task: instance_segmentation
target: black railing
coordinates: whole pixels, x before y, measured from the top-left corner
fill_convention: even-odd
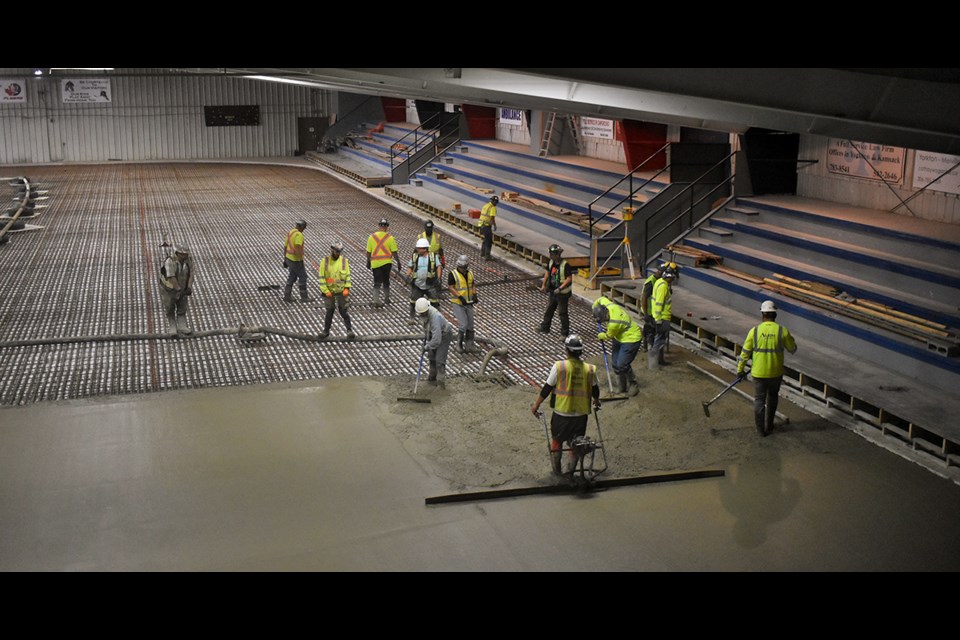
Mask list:
[[[588,204],[589,235],[592,239],[594,225],[613,213],[619,207],[627,201],[632,208],[635,195],[649,185],[656,178],[669,169],[669,163],[650,177],[646,179],[637,187],[633,187],[634,174],[659,154],[667,149],[672,144],[668,142],[621,178],[614,184]],[[623,197],[603,214],[594,219],[593,210],[594,205],[622,185],[626,180],[628,184],[628,195]]]

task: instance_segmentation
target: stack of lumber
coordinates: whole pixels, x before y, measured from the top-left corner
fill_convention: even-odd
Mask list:
[[[707,267],[722,264],[722,257],[712,253],[683,245],[671,245],[666,246],[666,250],[674,254],[684,256],[693,259],[695,267]]]
[[[774,278],[763,278],[763,286],[782,295],[800,300],[818,307],[921,341],[928,341],[932,340],[960,344],[960,336],[951,332],[948,326],[899,311],[891,307],[867,300],[856,298],[823,283],[798,280],[774,273]]]
[[[588,216],[563,209],[547,202],[519,194],[518,192],[510,192],[503,192],[499,199],[514,203],[520,204],[528,208],[543,214],[570,222],[574,222],[582,226],[582,221],[586,220],[588,225]]]

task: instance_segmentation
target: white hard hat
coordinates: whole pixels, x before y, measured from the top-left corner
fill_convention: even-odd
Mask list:
[[[334,249],[340,252],[342,252],[344,248],[344,246],[342,242],[338,241],[331,243],[331,249]]]
[[[761,313],[769,313],[776,312],[777,308],[774,302],[770,300],[765,300],[761,305]]]
[[[424,297],[420,297],[415,303],[415,309],[418,314],[423,314],[428,310],[431,305],[428,299]]]
[[[184,243],[177,243],[175,246],[175,253],[185,254],[189,254],[190,251],[188,246]]]
[[[429,249],[430,245],[430,243],[427,239],[423,238],[421,238],[416,241],[416,245],[415,245],[417,249],[424,248],[425,248]]]
[[[578,353],[582,352],[583,348],[583,343],[578,334],[571,334],[565,339],[564,344],[566,349],[573,353]]]
[[[466,255],[460,255],[457,260],[456,265],[456,266],[460,267],[461,266],[468,266],[469,262],[468,256]]]

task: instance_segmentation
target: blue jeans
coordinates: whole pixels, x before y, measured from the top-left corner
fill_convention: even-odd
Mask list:
[[[625,374],[629,375],[632,370],[632,364],[637,355],[642,342],[622,343],[612,340],[611,358],[614,371],[619,375]]]

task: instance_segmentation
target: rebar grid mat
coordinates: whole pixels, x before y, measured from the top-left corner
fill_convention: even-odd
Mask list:
[[[408,325],[409,290],[394,270],[389,307],[374,309],[372,272],[365,268],[365,242],[382,217],[388,219],[405,267],[425,219],[393,208],[322,171],[269,164],[139,164],[12,168],[50,192],[43,229],[16,237],[0,249],[0,404],[8,405],[106,395],[356,376],[417,375],[419,340],[321,343],[271,335],[256,344],[245,344],[230,336],[135,339],[168,332],[161,304],[157,271],[168,250],[161,244],[187,243],[197,272],[188,317],[195,331],[261,326],[311,335],[321,332],[324,314],[316,268],[332,242],[343,241],[352,272],[351,311],[354,331],[360,335],[403,335],[420,331]],[[502,371],[503,381],[540,386],[563,351],[557,316],[550,336],[536,333],[548,300],[528,274],[500,260],[480,260],[479,247],[446,235],[440,230],[449,269],[461,253],[469,256],[482,300],[475,308],[476,333],[508,347],[508,357],[492,359],[481,377]],[[283,246],[288,232],[298,218],[306,219],[305,246],[311,303],[283,303],[281,290],[288,272],[282,268]],[[452,347],[448,362],[449,376],[478,376],[484,354],[460,354]],[[597,328],[585,303],[570,300],[571,330],[589,337]],[[128,335],[129,341],[90,341],[10,347],[14,341]],[[444,274],[440,309],[455,326]],[[335,313],[331,336],[345,335],[342,319]],[[600,355],[588,339],[585,357]]]

